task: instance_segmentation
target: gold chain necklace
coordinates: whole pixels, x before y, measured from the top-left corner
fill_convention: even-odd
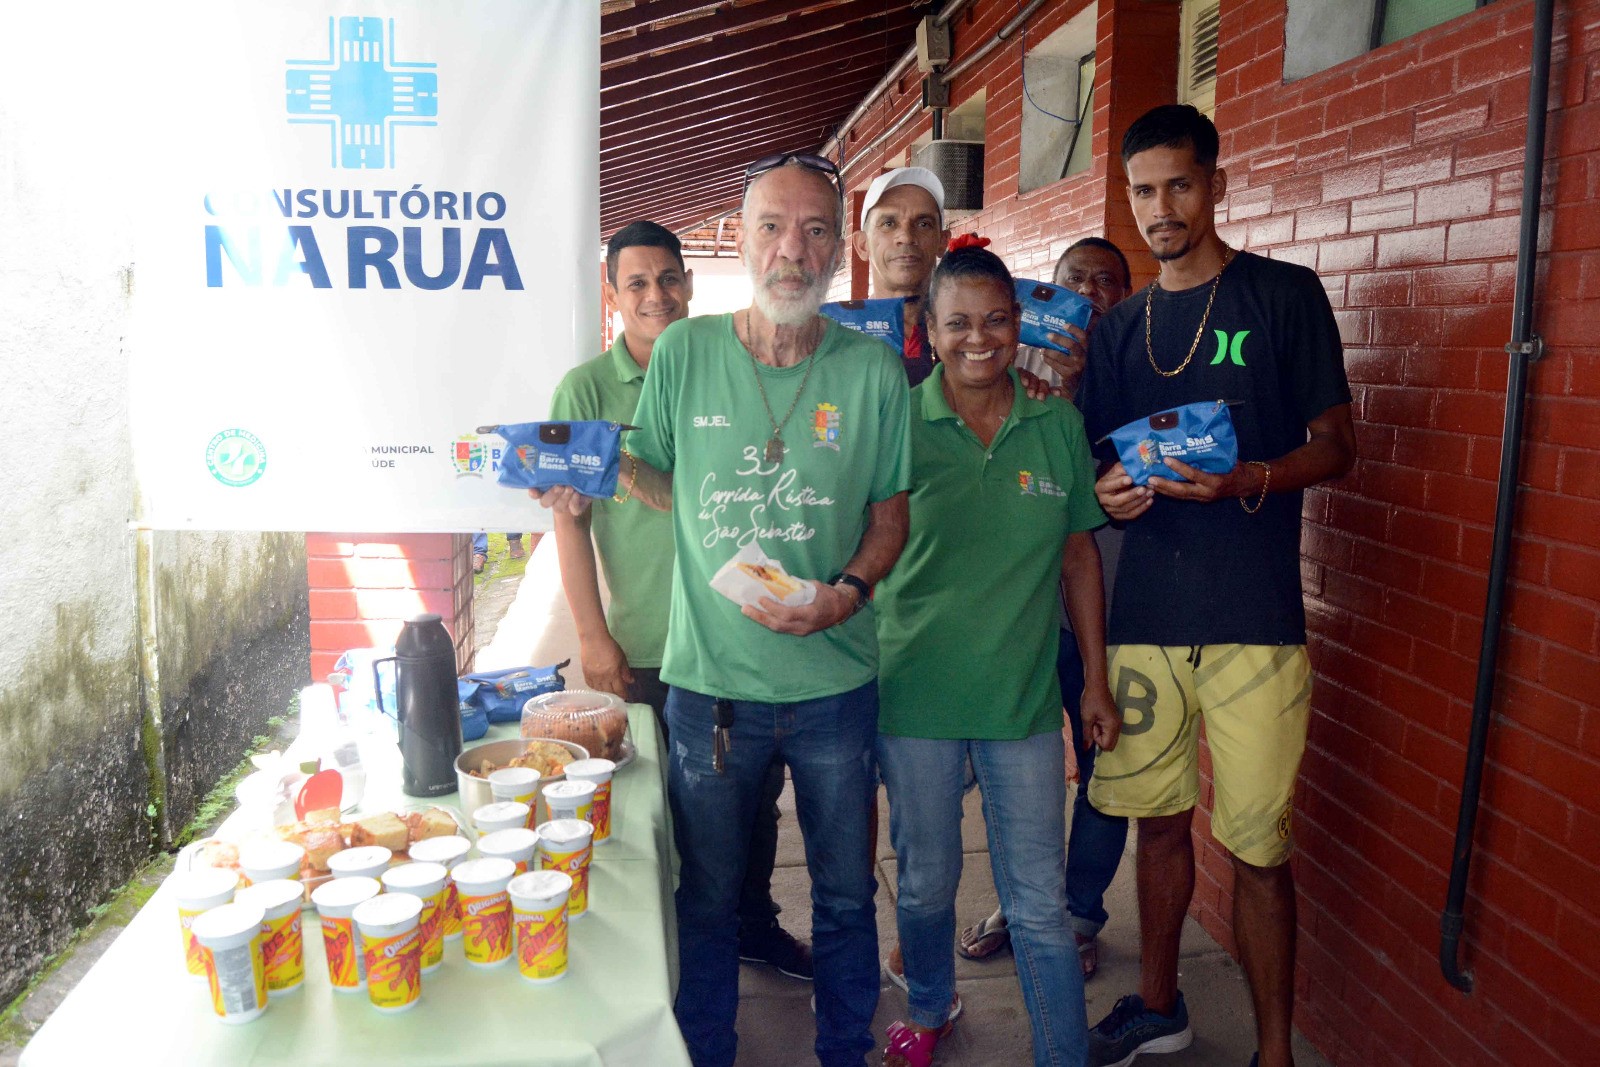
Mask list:
[[[815,346],[809,355],[806,369],[791,405],[781,421],[775,418],[759,370],[755,365],[758,361],[753,349],[753,337],[747,312],[746,321],[746,336],[741,342],[750,354],[752,361],[752,369],[765,410],[772,427],[772,436],[765,445],[764,460],[771,465],[781,462],[787,449],[781,438],[781,431],[795,412],[815,362]]]
[[[1223,263],[1212,283],[1206,306],[1194,339],[1188,352],[1181,364],[1171,371],[1163,370],[1156,362],[1153,354],[1152,333],[1152,313],[1153,297],[1159,280],[1152,280],[1148,289],[1145,313],[1145,334],[1147,357],[1151,366],[1159,376],[1168,378],[1175,377],[1184,371],[1194,356],[1202,339],[1222,276],[1234,255],[1234,249],[1224,246]]]

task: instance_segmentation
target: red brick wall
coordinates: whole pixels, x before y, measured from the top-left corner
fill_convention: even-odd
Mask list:
[[[1600,56],[1600,0],[1558,3],[1537,325],[1550,347],[1533,374],[1507,625],[1467,914],[1464,960],[1478,980],[1470,997],[1447,987],[1435,962],[1481,629],[1503,407],[1528,76],[1531,1],[1507,0],[1287,86],[1281,83],[1286,0],[1223,0],[1217,114],[1231,190],[1218,219],[1231,244],[1313,266],[1323,276],[1343,334],[1356,408],[1359,462],[1349,477],[1308,494],[1303,570],[1318,683],[1297,811],[1300,918],[1297,1024],[1338,1065],[1593,1063],[1600,1035],[1600,715],[1593,676],[1600,645]],[[954,103],[987,87],[986,209],[957,228],[986,234],[1019,274],[1042,277],[1071,239],[1105,231],[1129,253],[1138,283],[1154,273],[1127,210],[1117,149],[1125,125],[1151,105],[1171,101],[1176,78],[1176,4],[1099,0],[1094,158],[1090,172],[1017,196],[1021,44],[1013,37],[955,83]],[[1230,948],[1231,872],[1201,811],[1196,916]],[[1010,0],[980,0],[954,24],[958,61],[1017,11]],[[922,119],[849,168],[849,187],[859,190],[928,126]],[[907,108],[918,87],[914,72],[858,126],[862,145]],[[1084,0],[1048,4],[1027,26],[1035,43],[1083,7]]]
[[[1593,1063],[1600,1028],[1600,708],[1593,686],[1600,588],[1600,257],[1600,2],[1559,4],[1537,326],[1551,348],[1534,368],[1509,611],[1467,916],[1465,963],[1477,973],[1477,991],[1466,997],[1444,984],[1436,960],[1481,629],[1504,404],[1530,51],[1531,2],[1507,0],[1290,85],[1281,84],[1284,0],[1223,0],[1216,115],[1231,184],[1220,230],[1232,244],[1317,268],[1339,317],[1356,404],[1359,463],[1346,479],[1308,495],[1303,569],[1318,687],[1299,800],[1296,871],[1301,889],[1298,1025],[1338,1064]],[[1228,935],[1231,877],[1226,859],[1207,838],[1194,910],[1213,933]]]
[[[456,645],[458,673],[471,669],[474,633],[472,603],[471,534],[395,534],[307,533],[306,544],[310,608],[311,675],[314,681],[325,681],[338,657],[349,648],[392,645],[405,619],[427,612],[440,614]]]

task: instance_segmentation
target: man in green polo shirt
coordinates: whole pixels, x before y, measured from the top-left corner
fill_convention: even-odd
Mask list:
[[[674,561],[672,516],[633,498],[598,502],[579,515],[556,510],[554,523],[562,580],[578,633],[583,671],[587,685],[652,707],[665,732],[664,708],[667,690],[659,674],[666,643]],[[632,424],[656,339],[668,325],[686,317],[692,293],[692,272],[685,268],[678,237],[656,223],[638,220],[614,234],[607,248],[607,295],[622,317],[624,328],[609,351],[569,372],[554,393],[551,418],[558,420],[602,420]],[[740,895],[740,958],[770,964],[791,977],[811,978],[810,949],[779,926],[769,887],[776,857],[778,801],[784,782],[781,765],[773,763],[765,780],[763,802],[751,833],[750,860]],[[602,607],[595,552],[611,593],[609,614]]]

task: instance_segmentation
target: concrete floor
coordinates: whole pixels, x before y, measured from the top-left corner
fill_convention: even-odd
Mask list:
[[[1138,1061],[1175,1067],[1246,1067],[1255,1048],[1253,1020],[1242,971],[1219,945],[1193,919],[1185,921],[1180,976],[1195,1034],[1194,1044],[1184,1052]],[[952,1034],[941,1043],[935,1062],[941,1067],[1004,1067],[1031,1063],[1031,1038],[1010,951],[983,961],[956,960],[957,985],[966,1007]],[[561,590],[553,537],[544,537],[533,553],[519,591],[478,660],[478,670],[572,659],[566,674],[570,688],[583,685],[572,621]],[[748,964],[741,969],[738,1063],[750,1067],[787,1067],[813,1064],[814,1023],[809,1004],[812,987],[761,966]],[[1129,852],[1106,898],[1111,920],[1101,935],[1101,971],[1086,987],[1088,1017],[1093,1023],[1111,1009],[1117,998],[1138,989],[1138,942],[1132,856]],[[797,936],[810,937],[809,882],[790,792],[785,791],[773,893],[784,912],[782,923]],[[969,795],[962,829],[966,862],[958,896],[958,924],[962,927],[992,912],[996,902],[978,794]],[[896,941],[894,911],[895,861],[887,842],[888,807],[880,794],[881,839],[877,873],[879,937],[884,954]],[[886,1025],[905,1014],[905,995],[885,980],[873,1029],[881,1043]],[[1327,1061],[1296,1034],[1295,1056],[1298,1067],[1326,1067]]]

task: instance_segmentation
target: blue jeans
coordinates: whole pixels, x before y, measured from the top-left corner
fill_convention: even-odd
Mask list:
[[[1109,917],[1104,908],[1104,895],[1114,878],[1128,837],[1128,819],[1102,814],[1088,803],[1087,793],[1097,749],[1084,750],[1080,713],[1084,676],[1083,663],[1072,631],[1061,629],[1057,668],[1063,703],[1070,726],[1080,773],[1073,809],[1066,872],[1066,891],[1073,932],[1088,937],[1096,937]]]
[[[876,681],[845,694],[786,705],[734,701],[734,722],[723,774],[712,767],[713,697],[672,686],[665,710],[670,734],[668,788],[680,861],[676,908],[679,927],[680,981],[675,1010],[695,1067],[732,1067],[737,1043],[739,904],[751,839],[769,766],[776,757],[789,766],[812,886],[812,924],[817,1034],[814,1051],[823,1067],[860,1067],[874,1046],[871,1024],[879,993],[874,881],[867,834],[874,791],[872,757],[879,708]]]
[[[487,535],[486,531],[474,534],[472,550],[474,554],[487,556],[488,552]],[[519,540],[523,537],[523,533],[506,533],[507,541]]]
[[[897,924],[908,983],[911,1021],[924,1026],[938,1026],[946,1019],[955,990],[953,944],[956,931],[955,899],[963,862],[961,837],[962,801],[969,765],[981,791],[995,886],[1009,929],[1024,1001],[1031,1019],[1035,1065],[1083,1065],[1087,1054],[1087,1027],[1082,978],[1065,895],[1065,794],[1063,738],[1057,729],[1021,740],[1005,741],[924,739],[880,735],[876,749],[890,804],[890,836],[898,858]]]

